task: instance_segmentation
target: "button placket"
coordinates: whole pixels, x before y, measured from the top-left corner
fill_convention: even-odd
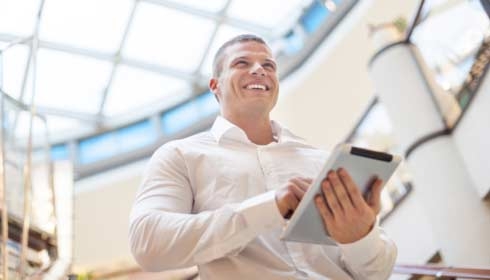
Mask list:
[[[263,177],[266,184],[266,191],[272,190],[273,189],[278,187],[274,185],[271,166],[272,163],[267,159],[269,159],[268,152],[265,147],[259,147],[261,146],[257,147],[257,156],[261,170],[262,170]]]

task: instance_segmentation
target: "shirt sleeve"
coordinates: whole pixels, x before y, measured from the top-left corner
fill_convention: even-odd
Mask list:
[[[339,244],[342,253],[341,262],[354,279],[373,280],[377,280],[388,279],[391,274],[397,255],[397,248],[394,242],[388,238],[383,229],[379,225],[378,220],[372,230],[364,237],[356,242],[345,244]]]
[[[213,260],[230,255],[238,254],[243,248],[259,234],[282,225],[284,221],[277,208],[274,191],[267,192],[239,203],[226,205],[213,211],[208,211],[195,214],[191,214],[193,199],[192,189],[190,185],[184,159],[176,148],[165,145],[153,155],[148,165],[130,215],[129,236],[131,251],[137,262],[147,271],[158,271],[207,263]]]

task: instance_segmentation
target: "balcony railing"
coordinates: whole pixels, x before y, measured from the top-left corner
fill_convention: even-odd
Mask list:
[[[472,268],[450,267],[452,266],[447,267],[438,265],[418,265],[396,264],[393,273],[396,274],[405,274],[417,276],[433,276],[438,278],[436,279],[456,279],[454,278],[463,279],[490,279],[490,269],[476,269]]]

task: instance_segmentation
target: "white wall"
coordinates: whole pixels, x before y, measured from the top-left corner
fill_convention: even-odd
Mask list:
[[[134,266],[135,263],[130,254],[128,243],[128,219],[131,205],[136,193],[146,161],[140,161],[93,177],[76,182],[75,186],[76,194],[75,200],[74,243],[74,271],[106,267],[123,267]]]

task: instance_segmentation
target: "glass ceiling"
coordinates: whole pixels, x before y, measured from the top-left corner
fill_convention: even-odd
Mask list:
[[[273,46],[299,19],[306,8],[312,4],[312,0],[269,1],[250,0],[45,0],[1,0],[0,5],[0,47],[3,63],[3,89],[9,96],[28,105],[33,101],[39,111],[46,115],[51,134],[56,135],[73,129],[72,125],[78,129],[95,133],[100,126],[110,127],[112,121],[120,119],[135,121],[147,112],[162,111],[205,92],[211,69],[212,56],[219,46],[232,36],[243,33],[253,33],[264,37]],[[38,48],[33,47],[32,38],[38,38]],[[19,118],[19,126],[23,126],[23,118]],[[14,46],[8,45],[16,41],[22,41]],[[32,81],[35,66],[36,81]],[[35,56],[31,56],[31,49],[35,49]],[[34,67],[31,57],[36,57]]]
[[[75,177],[80,178],[148,155],[159,145],[176,137],[182,137],[209,127],[218,112],[218,104],[208,88],[212,59],[219,46],[232,37],[244,33],[252,33],[262,37],[268,42],[277,58],[281,79],[298,68],[353,7],[358,0],[266,0],[7,0],[0,0],[0,87],[8,103],[22,111],[8,119],[20,144],[29,135],[30,113],[25,110],[33,104],[34,112],[42,117],[47,125],[52,146],[51,153],[54,159],[70,159],[75,165]],[[34,125],[32,130],[35,148],[37,139],[44,139],[45,130]]]

